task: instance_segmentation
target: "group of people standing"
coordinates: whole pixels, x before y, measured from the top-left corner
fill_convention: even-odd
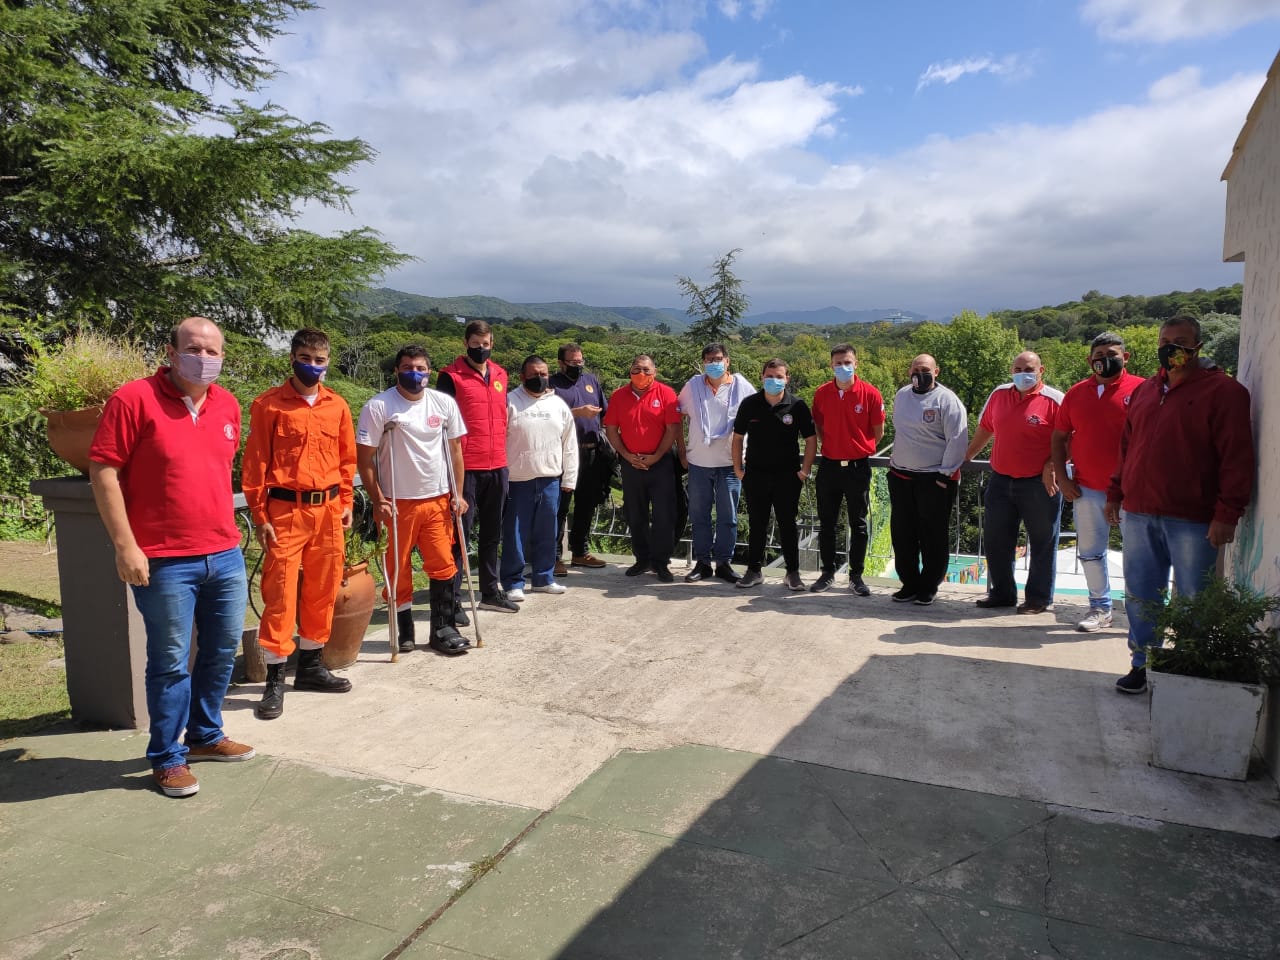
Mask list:
[[[394,358],[395,383],[365,404],[355,423],[345,401],[322,382],[330,362],[330,341],[321,330],[300,329],[290,343],[290,377],[253,400],[241,484],[264,558],[259,643],[267,663],[267,682],[256,712],[265,721],[282,715],[288,657],[298,648],[294,689],[345,694],[352,684],[325,668],[321,655],[331,629],[358,471],[378,521],[391,532],[384,561],[400,652],[415,649],[412,550],[417,549],[430,584],[429,647],[448,656],[467,652],[460,569],[474,529],[478,534],[480,607],[515,614],[527,591],[562,595],[568,567],[605,567],[588,549],[594,515],[618,466],[635,562],[625,572],[673,582],[670,561],[677,539],[677,463],[687,470],[694,564],[685,581],[721,580],[745,589],[761,584],[770,515],[776,521],[788,590],[824,592],[835,584],[839,519],[848,513],[848,590],[863,598],[871,458],[883,438],[886,416],[881,392],[857,374],[857,350],[846,342],[831,347],[831,379],[817,388],[811,407],[791,389],[788,365],[777,357],[763,363],[760,390],[735,370],[722,342],[704,346],[701,371],[677,392],[659,380],[652,356],[635,356],[625,385],[606,397],[576,343],[560,345],[555,374],[539,355],[525,358],[516,387],[492,357],[490,325],[474,320],[464,329],[465,351],[435,376],[424,348],[405,345]],[[895,436],[888,477],[898,602],[932,605],[947,571],[949,522],[963,465],[993,442],[983,521],[989,589],[976,605],[1033,614],[1051,609],[1062,503],[1072,501],[1091,607],[1078,629],[1091,632],[1110,626],[1112,601],[1105,557],[1111,526],[1122,527],[1132,669],[1116,686],[1130,694],[1144,691],[1146,648],[1155,644],[1154,613],[1172,570],[1179,591],[1198,591],[1251,498],[1254,467],[1248,391],[1201,356],[1198,320],[1179,315],[1160,327],[1160,372],[1146,380],[1127,373],[1128,352],[1118,334],[1102,334],[1090,346],[1091,375],[1063,394],[1044,384],[1041,358],[1029,350],[1013,359],[1010,382],[991,392],[970,438],[966,411],[931,355],[916,356],[892,406]],[[248,587],[232,503],[231,470],[240,442],[240,405],[216,383],[223,360],[223,335],[211,320],[192,316],[176,326],[158,372],[123,386],[107,404],[91,450],[91,481],[122,581],[130,586],[147,634],[146,694],[152,729],[147,751],[158,790],[176,798],[197,792],[193,760],[244,761],[255,751],[223,735],[221,709],[243,627]],[[810,586],[800,578],[796,519],[802,486],[816,470],[820,571]],[[1014,566],[1019,524],[1026,528],[1030,563],[1023,601],[1018,605]],[[740,499],[745,492],[750,526],[745,571],[733,570]]]

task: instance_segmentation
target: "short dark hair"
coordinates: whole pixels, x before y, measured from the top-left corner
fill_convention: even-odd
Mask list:
[[[701,356],[705,360],[708,355],[719,353],[723,355],[728,359],[729,353],[724,344],[720,342],[712,342],[703,347]]]
[[[762,376],[770,370],[780,368],[785,372],[789,373],[789,367],[786,361],[780,358],[775,357],[766,361],[762,368]]]
[[[582,353],[582,348],[577,342],[569,342],[559,345],[557,352],[557,361],[564,361],[569,354],[576,353]]]
[[[527,369],[531,364],[539,363],[546,364],[546,362],[540,355],[533,354],[526,357],[521,364],[521,375],[524,376]]]
[[[292,337],[290,349],[291,354],[302,348],[313,350],[330,350],[330,341],[328,335],[316,328],[304,328],[297,331]]]
[[[415,359],[421,358],[426,360],[429,369],[431,365],[429,356],[425,348],[419,345],[406,345],[401,348],[396,355],[393,365],[393,369],[398,367],[401,361],[406,358]]]
[[[838,354],[848,352],[852,352],[856,359],[857,351],[850,343],[840,343],[835,345],[831,348],[830,355],[833,357]]]
[[[473,320],[468,323],[464,330],[464,342],[468,340],[473,336],[491,334],[492,332],[491,326],[485,320]]]
[[[1122,336],[1118,333],[1112,331],[1108,331],[1097,335],[1092,341],[1090,345],[1090,352],[1101,346],[1110,346],[1115,345],[1124,348],[1125,344]]]
[[[647,353],[637,353],[632,359],[628,367],[632,366],[639,360],[643,358],[647,360],[656,367],[656,362],[653,357],[653,356]]]
[[[1202,341],[1200,319],[1193,314],[1184,310],[1182,310],[1162,322],[1160,326],[1161,330],[1174,326],[1181,326],[1185,325],[1193,328],[1196,341],[1198,343]]]

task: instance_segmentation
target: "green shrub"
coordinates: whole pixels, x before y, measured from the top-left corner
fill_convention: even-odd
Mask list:
[[[1209,577],[1204,590],[1193,596],[1175,594],[1158,612],[1156,618],[1156,637],[1171,640],[1173,645],[1152,650],[1148,661],[1152,669],[1171,674],[1244,683],[1264,683],[1280,679],[1280,629],[1261,624],[1269,615],[1280,609],[1280,598],[1264,596],[1219,577]]]

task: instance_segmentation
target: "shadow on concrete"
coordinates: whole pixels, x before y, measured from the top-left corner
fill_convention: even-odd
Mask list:
[[[1271,839],[1089,811],[1090,779],[1126,777],[1139,781],[1129,802],[1157,809],[1213,804],[1247,786],[1149,769],[1142,744],[1117,757],[1095,742],[1146,734],[1141,705],[1111,697],[1104,705],[1129,712],[1134,728],[1103,730],[1089,693],[1098,683],[1096,673],[998,661],[965,661],[973,670],[957,672],[953,654],[871,656],[765,756],[698,745],[620,754],[585,781],[500,864],[425,934],[429,944],[492,958],[556,957],[565,960],[793,958],[1137,958],[1148,960],[1280,956],[1280,845]],[[1265,786],[1275,826],[1274,784]],[[909,770],[912,781],[879,773]],[[954,784],[988,784],[984,793]]]
[[[105,791],[151,789],[151,778],[138,775],[150,772],[150,764],[144,756],[118,760],[72,758],[63,756],[43,757],[38,751],[16,748],[0,750],[0,811],[6,804]],[[38,738],[39,733],[28,736]],[[65,729],[56,732],[66,733]]]

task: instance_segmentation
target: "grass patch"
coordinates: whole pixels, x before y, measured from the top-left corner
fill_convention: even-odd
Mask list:
[[[58,603],[30,596],[19,592],[7,590],[0,590],[0,604],[21,608],[47,618],[61,618],[61,607]]]
[[[65,669],[61,663],[50,665],[63,656],[63,645],[61,639],[29,643],[0,645],[0,741],[32,733],[71,715],[66,687]]]

